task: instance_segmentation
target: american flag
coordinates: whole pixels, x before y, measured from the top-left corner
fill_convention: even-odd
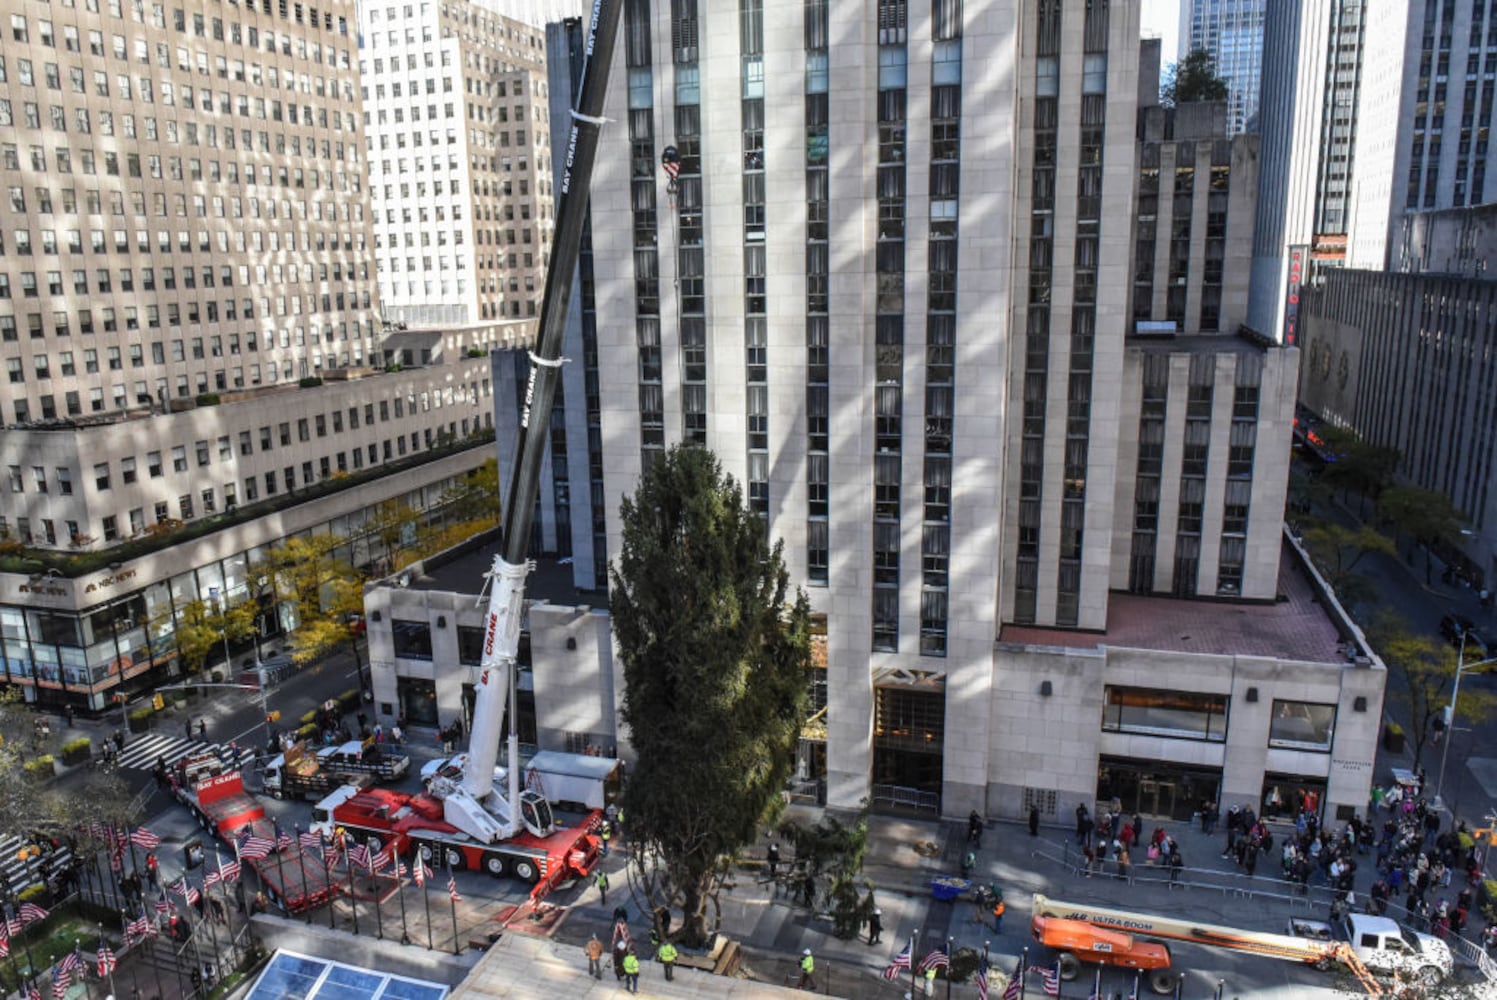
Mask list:
[[[130,921],[126,924],[124,931],[127,940],[156,936],[157,928],[154,922],[143,913],[140,917]]]
[[[158,899],[154,904],[155,911],[160,914],[167,914],[171,912],[172,906],[168,900],[163,889]]]
[[[448,884],[448,892],[451,899],[454,903],[464,900],[457,888],[455,881],[455,876],[450,874]]]
[[[271,839],[257,836],[250,834],[238,843],[238,853],[241,858],[254,860],[266,858],[276,847],[276,843]]]
[[[206,889],[218,883],[222,880],[222,870],[220,866],[220,869],[206,874],[204,878],[204,888]]]
[[[1015,970],[1002,996],[1002,1000],[1018,1000],[1022,995],[1024,988],[1024,971],[1021,959],[1016,965]],[[983,990],[980,984],[980,995]]]
[[[292,835],[284,831],[279,831],[277,835],[276,844],[277,851],[283,851],[293,846],[295,841]]]
[[[891,961],[883,971],[882,976],[885,980],[892,981],[898,978],[902,970],[911,968],[911,945],[907,944]]]
[[[19,917],[24,924],[29,924],[35,921],[47,919],[48,915],[48,911],[33,903],[28,902],[21,905],[19,912]]]
[[[186,880],[184,875],[178,882],[171,887],[171,891],[180,894],[189,905],[195,904],[200,897],[199,891]]]
[[[419,846],[415,852],[413,858],[413,872],[415,881],[417,885],[424,888],[426,878],[433,874],[431,869],[428,868],[421,857]]]
[[[152,850],[159,846],[162,839],[146,828],[140,827],[131,833],[129,839],[132,844],[143,849]]]
[[[944,948],[937,948],[928,953],[919,965],[918,970],[922,972],[931,968],[949,968],[949,957]]]
[[[385,868],[390,862],[393,854],[388,846],[382,849],[370,859],[369,868],[371,874],[375,873]]]
[[[321,834],[316,831],[299,832],[298,839],[300,847],[307,850],[314,850],[321,851],[323,848],[323,839]]]
[[[57,1000],[64,1000],[68,989],[71,984],[71,975],[67,970],[59,967],[53,969],[53,997]]]
[[[117,960],[113,952],[101,937],[96,956],[96,965],[97,975],[101,978],[106,977],[112,973],[117,965]]]
[[[1031,966],[1029,971],[1042,977],[1042,987],[1045,994],[1052,997],[1059,997],[1061,988],[1060,983],[1059,962],[1053,967],[1047,967]]]
[[[392,866],[394,877],[401,878],[406,874],[408,870],[403,860],[399,858],[398,854],[391,852],[387,849],[385,853],[389,853],[390,857],[388,863]]]
[[[28,987],[27,1000],[44,1000],[40,991],[34,984]]]
[[[240,863],[236,858],[225,863],[220,862],[219,874],[221,875],[224,882],[233,882],[239,879],[241,872],[241,867]]]
[[[13,936],[22,932],[25,926],[25,922],[19,916],[12,916],[6,918],[4,922],[7,936]]]
[[[8,938],[0,938],[0,958],[7,957],[10,953],[10,944]]]
[[[82,957],[76,949],[65,956],[61,963],[61,971],[71,974],[76,972],[84,968],[84,963]]]
[[[356,864],[367,869],[370,863],[370,853],[366,847],[356,843],[346,847],[346,853],[347,862],[350,867]]]

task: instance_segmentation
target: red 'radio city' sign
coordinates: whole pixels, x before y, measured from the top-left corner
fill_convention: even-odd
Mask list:
[[[1283,342],[1287,345],[1294,345],[1297,341],[1297,327],[1298,309],[1305,265],[1308,257],[1308,248],[1302,245],[1289,247],[1288,276],[1286,287],[1286,298]]]

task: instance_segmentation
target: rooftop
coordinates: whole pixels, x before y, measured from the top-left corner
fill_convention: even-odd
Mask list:
[[[1115,592],[1109,596],[1107,627],[1103,633],[1023,626],[1005,626],[1000,633],[1000,642],[1085,649],[1107,646],[1207,654],[1261,656],[1293,661],[1332,663],[1348,663],[1347,646],[1336,624],[1319,600],[1317,590],[1288,543],[1283,541],[1279,565],[1278,592],[1285,599],[1271,604],[1182,599]]]
[[[492,532],[489,539],[455,557],[439,564],[429,558],[421,568],[413,569],[408,588],[476,594],[482,590],[499,548],[498,532]],[[564,607],[583,605],[601,608],[607,607],[608,592],[600,590],[581,591],[574,585],[571,561],[552,556],[535,559],[535,566],[526,581],[526,598]]]

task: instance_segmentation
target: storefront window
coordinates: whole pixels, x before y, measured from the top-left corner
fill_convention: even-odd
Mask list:
[[[1131,733],[1222,742],[1226,739],[1227,713],[1227,695],[1219,694],[1108,686],[1101,729],[1110,732]]]
[[[1336,710],[1334,705],[1328,705],[1274,700],[1269,740],[1270,747],[1326,752],[1330,751],[1334,731]]]
[[[427,622],[392,619],[392,633],[395,656],[404,658],[422,660],[432,660],[432,652],[430,626]]]

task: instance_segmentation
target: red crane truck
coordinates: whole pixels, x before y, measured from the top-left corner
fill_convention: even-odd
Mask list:
[[[442,802],[429,795],[403,793],[375,787],[354,794],[332,808],[333,825],[374,850],[389,846],[401,854],[414,847],[424,860],[435,867],[488,872],[492,877],[510,876],[533,885],[532,896],[538,898],[565,879],[586,876],[598,858],[600,844],[594,833],[600,815],[594,812],[582,826],[558,829],[546,835],[535,835],[523,829],[500,841],[481,842],[444,819]]]
[[[206,831],[218,837],[232,849],[246,833],[275,843],[277,830],[265,815],[263,805],[244,790],[241,773],[233,771],[175,785],[176,795]],[[264,858],[243,858],[241,862],[256,871],[263,888],[274,902],[293,914],[325,904],[341,891],[337,880],[330,880],[322,858],[313,852],[304,853],[294,837],[289,847],[272,851]]]

